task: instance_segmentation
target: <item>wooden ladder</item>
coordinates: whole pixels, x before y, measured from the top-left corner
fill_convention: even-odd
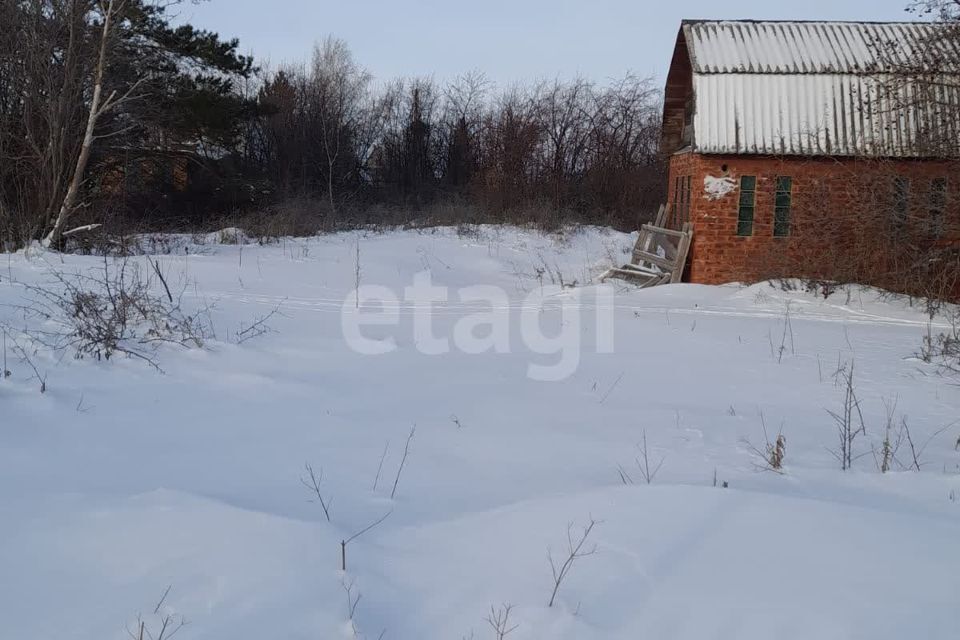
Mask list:
[[[600,277],[601,282],[613,277],[633,282],[642,288],[681,282],[693,234],[692,228],[689,222],[685,223],[680,231],[665,227],[667,212],[665,205],[661,205],[654,224],[643,224],[633,252],[631,262],[619,268],[611,268]]]

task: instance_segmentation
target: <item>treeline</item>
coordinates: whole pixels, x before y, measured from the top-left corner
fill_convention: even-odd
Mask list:
[[[344,42],[328,39],[316,51],[311,65],[271,73],[256,97],[262,116],[253,125],[246,149],[245,165],[264,177],[280,197],[325,197],[328,212],[337,216],[338,209],[361,210],[380,203],[415,212],[453,202],[473,208],[483,216],[494,219],[582,220],[630,225],[659,202],[664,179],[658,154],[660,113],[659,93],[650,80],[629,76],[603,86],[581,79],[545,82],[498,91],[479,73],[470,73],[443,84],[428,78],[397,80],[377,87],[370,76],[355,63]]]
[[[144,185],[152,201],[161,202],[170,181],[161,179],[173,169],[229,154],[241,140],[244,120],[255,116],[256,106],[237,90],[253,76],[253,61],[237,53],[237,41],[222,41],[216,34],[172,24],[165,10],[173,3],[155,3],[148,0],[0,0],[0,242],[14,246],[40,237],[56,244],[65,228],[84,219],[99,222],[108,211],[118,212],[128,183]]]
[[[148,0],[0,0],[0,241],[11,246],[42,238],[55,242],[71,227],[104,223],[112,231],[190,229],[238,218],[283,233],[373,224],[529,221],[549,226],[578,221],[632,227],[662,200],[663,166],[659,158],[660,93],[650,80],[629,76],[602,85],[582,79],[544,82],[498,89],[477,71],[443,83],[427,77],[379,82],[355,61],[345,42],[329,38],[317,46],[309,63],[268,72],[238,53],[238,43],[186,25],[175,26],[166,10],[174,3]]]

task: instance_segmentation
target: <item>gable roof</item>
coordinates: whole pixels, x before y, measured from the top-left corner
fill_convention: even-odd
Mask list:
[[[770,22],[758,21],[684,21],[679,33],[665,93],[663,151],[672,152],[686,145],[701,153],[889,157],[915,157],[954,155],[960,146],[960,32],[956,27],[930,23]],[[903,72],[909,66],[917,70],[918,61],[934,61],[937,73],[931,82],[929,78],[921,85]],[[944,140],[953,151],[944,153]]]

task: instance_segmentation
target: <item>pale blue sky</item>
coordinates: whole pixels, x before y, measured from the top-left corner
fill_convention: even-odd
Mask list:
[[[433,75],[440,80],[474,68],[482,71],[500,85],[526,80],[581,75],[596,80],[620,76],[629,70],[663,80],[681,18],[827,19],[846,20],[903,20],[911,18],[903,10],[910,0],[659,0],[652,2],[641,0],[485,0],[337,0],[212,0],[197,5],[185,4],[178,7],[181,17],[226,36],[239,37],[244,51],[276,64],[307,59],[313,44],[330,33],[347,41],[359,62],[381,80],[397,76]]]

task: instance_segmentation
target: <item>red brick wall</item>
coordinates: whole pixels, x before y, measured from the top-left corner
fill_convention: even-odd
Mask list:
[[[935,178],[948,178],[947,230],[955,241],[960,222],[960,174],[955,163],[944,161],[876,161],[748,156],[720,156],[680,153],[670,159],[668,204],[673,206],[676,177],[692,176],[691,213],[694,237],[686,280],[699,283],[750,282],[778,276],[807,276],[820,269],[828,272],[830,261],[849,263],[849,252],[857,251],[873,262],[844,268],[872,271],[893,269],[891,251],[870,248],[874,240],[890,237],[894,175],[910,179],[909,217],[912,228],[922,229],[929,214],[930,182]],[[773,237],[774,199],[777,176],[792,176],[791,236],[784,238]],[[740,179],[744,174],[757,177],[756,204],[752,237],[737,236]],[[722,198],[710,199],[704,191],[704,178],[728,176],[736,181],[736,188]]]

